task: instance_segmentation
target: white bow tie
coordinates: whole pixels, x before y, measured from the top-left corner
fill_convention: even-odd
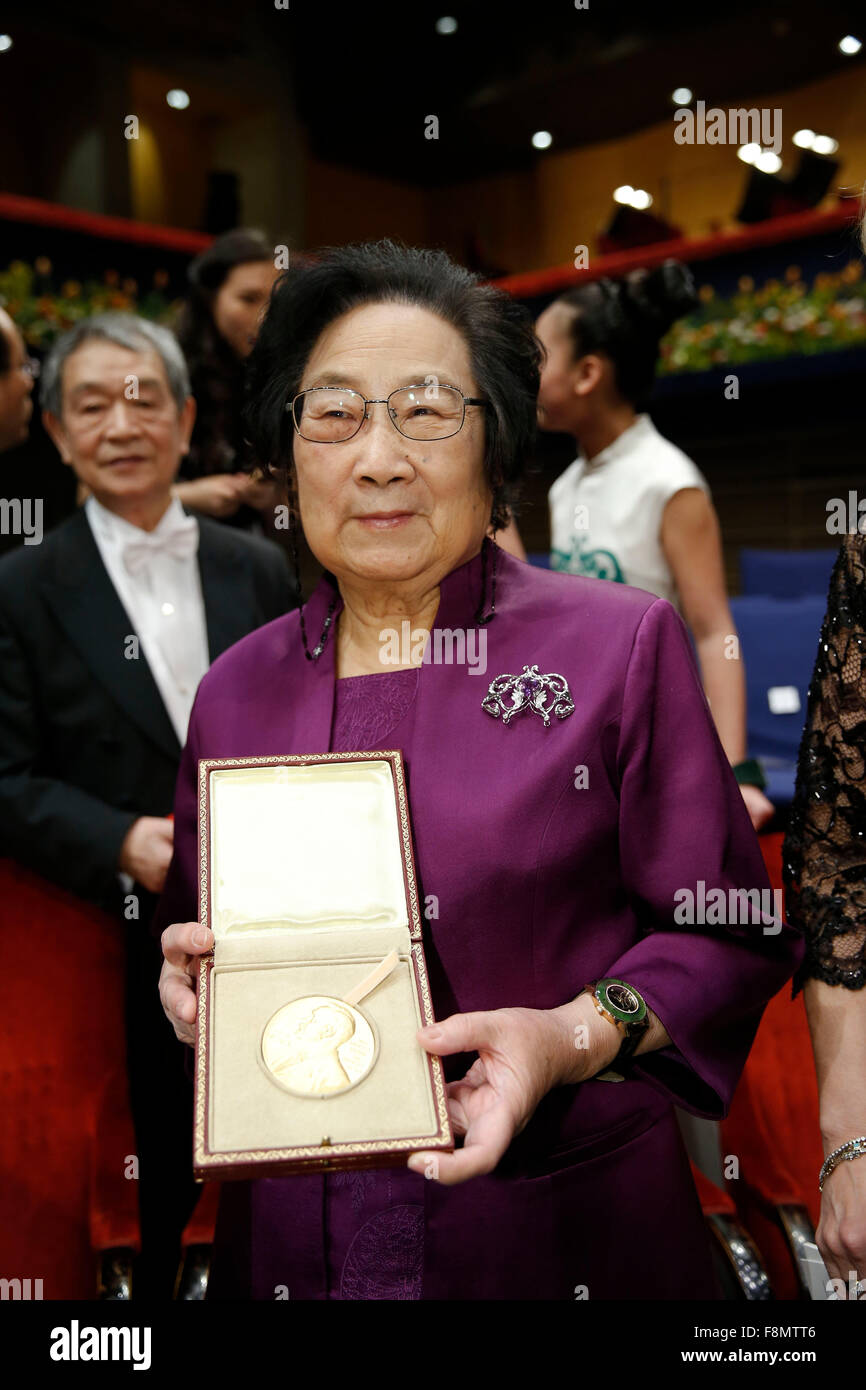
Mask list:
[[[185,517],[170,529],[159,534],[144,532],[125,541],[122,550],[122,559],[127,570],[133,577],[146,570],[156,555],[167,554],[181,560],[197,553],[199,540],[199,527],[195,518]]]

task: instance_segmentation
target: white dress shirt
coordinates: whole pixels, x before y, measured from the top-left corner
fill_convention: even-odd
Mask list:
[[[148,533],[115,515],[91,496],[85,501],[85,512],[105,568],[130,621],[130,632],[138,635],[140,646],[181,744],[185,745],[191,708],[199,682],[210,664],[205,610],[197,556],[199,523],[186,515],[178,498],[173,499],[155,529]],[[184,535],[188,543],[175,548],[189,551],[181,556],[161,548],[168,536]],[[130,547],[141,551],[142,541],[153,554],[145,553],[145,560],[133,566],[129,562]],[[191,539],[190,521],[196,529]]]

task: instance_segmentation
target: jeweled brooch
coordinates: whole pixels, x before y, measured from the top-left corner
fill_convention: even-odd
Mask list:
[[[563,720],[574,711],[575,705],[566,679],[558,673],[540,674],[537,665],[524,666],[521,674],[515,675],[507,673],[497,677],[490,683],[487,694],[482,702],[482,708],[496,719],[501,716],[503,724],[507,725],[514,716],[527,709],[531,710],[541,717],[546,728],[550,726],[552,713]]]

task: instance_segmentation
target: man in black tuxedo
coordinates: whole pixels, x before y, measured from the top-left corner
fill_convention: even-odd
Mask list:
[[[195,412],[183,355],[169,331],[129,315],[107,314],[83,321],[59,340],[43,366],[41,403],[46,427],[65,461],[91,493],[83,508],[34,545],[22,546],[0,561],[0,853],[116,913],[127,944],[127,1042],[131,1097],[138,1149],[142,1250],[134,1285],[135,1294],[170,1297],[181,1232],[197,1197],[191,1174],[191,1088],[184,1070],[184,1053],[166,1026],[158,998],[159,950],[148,929],[172,854],[172,809],[177,769],[195,690],[210,661],[251,630],[278,617],[297,602],[283,555],[273,543],[186,513],[172,490],[180,459],[188,448]]]

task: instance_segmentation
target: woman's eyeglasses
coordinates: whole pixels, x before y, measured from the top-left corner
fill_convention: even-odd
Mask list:
[[[299,436],[311,442],[335,443],[348,441],[357,433],[368,416],[367,406],[385,402],[392,425],[402,434],[412,440],[427,441],[446,438],[459,432],[463,426],[467,406],[488,404],[484,399],[466,397],[455,387],[437,383],[400,388],[381,400],[370,399],[349,388],[325,387],[311,388],[298,394],[286,408],[291,409],[294,427]]]

